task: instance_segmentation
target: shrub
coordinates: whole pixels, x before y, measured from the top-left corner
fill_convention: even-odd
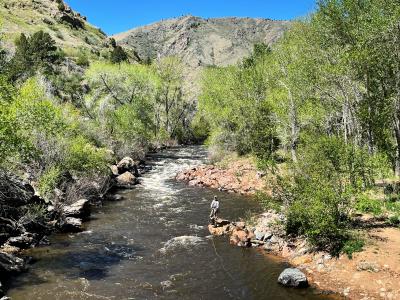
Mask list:
[[[344,253],[351,259],[353,258],[353,253],[362,251],[365,244],[366,243],[362,240],[357,238],[353,238],[355,239],[350,239],[345,242],[343,246],[342,251]]]
[[[128,56],[124,49],[120,46],[116,46],[111,53],[111,62],[115,64],[119,64],[123,62],[128,60]]]
[[[76,62],[79,66],[86,67],[88,67],[90,63],[89,59],[85,53],[81,52],[80,51],[78,58],[77,56]]]
[[[42,174],[39,179],[39,183],[38,188],[41,195],[48,202],[53,194],[54,190],[58,185],[61,179],[61,171],[59,167],[55,166],[54,166],[52,167],[51,167]]]
[[[287,233],[298,235],[303,234],[307,236],[312,244],[318,248],[330,251],[337,254],[348,239],[349,217],[351,209],[351,200],[354,196],[372,183],[372,177],[369,171],[369,162],[365,154],[365,150],[358,148],[354,145],[344,143],[341,139],[334,137],[322,137],[311,140],[298,151],[298,162],[292,165],[291,172],[287,177],[278,181],[280,198],[286,206],[287,216],[287,222],[286,227]]]
[[[362,195],[358,196],[356,201],[355,208],[359,211],[365,213],[371,213],[376,216],[381,214],[383,210],[382,207],[383,205],[381,201],[376,199],[372,199],[365,195]]]
[[[81,136],[78,136],[68,141],[68,147],[66,160],[64,163],[66,168],[69,170],[87,173],[93,173],[100,172],[105,170],[107,166],[107,153],[105,149],[97,148],[91,144],[88,140]]]

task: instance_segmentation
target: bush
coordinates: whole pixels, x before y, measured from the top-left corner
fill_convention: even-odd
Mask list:
[[[374,199],[372,199],[365,195],[362,195],[358,196],[356,201],[355,208],[359,211],[363,213],[371,213],[376,216],[382,214],[383,210],[382,208],[383,204],[380,200]]]
[[[55,166],[53,166],[46,170],[45,173],[40,176],[38,186],[39,191],[41,196],[47,201],[49,201],[53,195],[54,190],[58,185],[60,183],[61,177],[61,171],[59,167]]]
[[[80,66],[84,67],[88,67],[90,63],[90,62],[86,54],[82,52],[80,53],[79,54],[79,55],[76,60],[76,63]]]
[[[66,9],[65,5],[62,0],[58,0],[58,10],[63,12],[64,10],[65,12],[65,7]]]
[[[357,239],[350,239],[345,242],[343,246],[342,251],[344,253],[351,259],[353,258],[353,253],[362,251],[365,244],[363,240],[359,239],[355,238]]]
[[[107,153],[105,149],[97,148],[90,143],[82,136],[78,136],[68,141],[68,147],[66,161],[64,162],[65,166],[68,170],[81,172],[88,173],[93,173],[100,172],[104,171],[107,167]]]
[[[281,200],[286,204],[287,216],[286,230],[288,234],[306,235],[312,244],[321,249],[338,254],[348,238],[349,216],[352,207],[351,200],[354,196],[372,183],[372,178],[369,172],[369,162],[365,155],[365,151],[350,144],[346,144],[337,137],[323,137],[314,139],[298,150],[299,161],[292,166],[292,173],[278,182]]]
[[[124,49],[120,46],[116,46],[111,53],[111,62],[115,64],[119,64],[123,62],[128,60],[128,56]]]

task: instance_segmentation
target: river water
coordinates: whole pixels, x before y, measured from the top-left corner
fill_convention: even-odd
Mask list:
[[[134,189],[119,192],[125,197],[122,201],[105,203],[103,207],[95,209],[90,222],[86,223],[84,232],[76,234],[60,234],[51,236],[51,246],[34,249],[29,252],[35,261],[28,272],[11,280],[9,294],[13,300],[126,299],[318,299],[327,299],[326,296],[316,295],[311,289],[295,290],[282,287],[275,282],[286,264],[263,254],[262,250],[241,248],[230,246],[226,238],[209,236],[207,226],[210,201],[215,193],[221,199],[222,217],[229,219],[237,219],[249,213],[260,211],[260,207],[254,200],[242,196],[222,193],[206,189],[190,187],[173,179],[178,171],[204,162],[207,154],[204,148],[197,146],[192,147],[171,149],[159,154],[153,155],[149,162],[153,165],[153,169],[143,176],[141,185]]]

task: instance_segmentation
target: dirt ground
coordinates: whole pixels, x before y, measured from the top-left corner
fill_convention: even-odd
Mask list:
[[[333,258],[329,260],[317,260],[301,265],[309,275],[312,283],[321,290],[327,290],[335,292],[352,299],[400,299],[400,230],[396,228],[380,228],[368,230],[368,234],[367,244],[362,252],[353,254],[353,258],[349,259],[347,255],[343,255],[338,258]]]

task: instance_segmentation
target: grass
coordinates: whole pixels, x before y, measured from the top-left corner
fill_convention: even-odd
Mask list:
[[[67,25],[61,23],[49,16],[51,9],[47,7],[45,3],[40,11],[28,7],[20,10],[18,7],[7,9],[3,7],[3,5],[0,6],[0,29],[3,33],[3,40],[6,47],[12,49],[14,40],[23,32],[27,34],[31,34],[40,30],[43,30],[50,33],[53,37],[57,39],[58,44],[63,48],[77,48],[85,46],[91,49],[95,47],[102,47],[103,40],[105,37],[97,28],[85,22],[85,30],[81,30],[78,32]],[[45,17],[46,18],[54,23],[52,26],[42,21]],[[90,45],[85,42],[85,36],[90,40]],[[28,1],[26,5],[30,5]]]
[[[357,237],[358,238],[354,238],[350,239],[344,243],[342,250],[343,253],[347,254],[348,258],[352,260],[353,256],[354,253],[363,251],[365,244],[364,240],[361,239]]]

